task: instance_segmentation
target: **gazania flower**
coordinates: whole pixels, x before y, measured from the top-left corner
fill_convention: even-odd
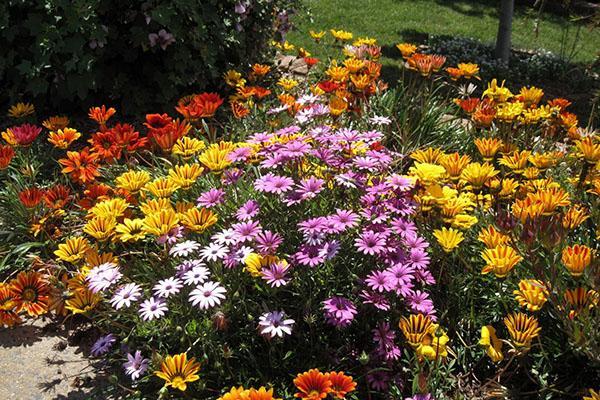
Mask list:
[[[182,224],[191,231],[201,233],[213,225],[218,221],[218,216],[210,210],[205,208],[199,209],[194,207],[190,209],[182,215]]]
[[[44,192],[43,198],[46,206],[52,209],[60,209],[67,205],[71,197],[70,194],[70,189],[66,186],[61,184],[57,184]]]
[[[407,59],[415,53],[417,49],[417,46],[413,44],[409,43],[400,43],[396,45],[396,46],[401,53],[403,58],[406,60]]]
[[[144,220],[139,218],[132,219],[124,218],[123,223],[119,224],[115,227],[115,231],[118,239],[122,242],[126,242],[131,241],[135,242],[144,238],[146,234],[144,231]]]
[[[172,230],[178,226],[179,219],[176,213],[171,207],[167,209],[161,209],[160,211],[152,213],[146,216],[143,223],[143,229],[145,233],[160,237],[168,234]]]
[[[172,149],[172,153],[175,155],[178,155],[184,158],[189,158],[196,154],[205,149],[206,146],[204,142],[195,138],[192,138],[188,136],[185,136],[176,141]]]
[[[245,106],[240,102],[235,101],[230,103],[231,109],[233,114],[235,118],[240,119],[244,118],[250,114],[250,109]]]
[[[519,152],[518,150],[511,153],[503,155],[499,162],[500,165],[503,165],[509,168],[516,174],[522,173],[526,166],[530,156],[532,152],[525,150]]]
[[[70,121],[68,117],[64,116],[52,116],[43,121],[42,124],[44,127],[50,131],[56,131],[64,129],[69,125]]]
[[[11,127],[10,129],[15,140],[17,144],[23,146],[27,146],[31,144],[37,137],[41,132],[42,128],[34,125],[28,124],[21,124],[23,125]]]
[[[586,268],[591,264],[592,256],[592,250],[588,247],[584,245],[577,244],[573,246],[568,246],[562,250],[562,261],[565,266],[572,276],[577,277],[581,276]]]
[[[420,344],[416,349],[416,353],[420,359],[424,358],[432,361],[440,358],[442,359],[446,358],[448,354],[447,349],[447,345],[449,338],[443,330],[436,324],[431,324],[426,333],[423,337]]]
[[[116,221],[114,217],[110,216],[105,216],[101,217],[96,217],[91,220],[84,226],[83,231],[98,240],[101,241],[108,239],[109,237],[113,235],[116,225]]]
[[[141,170],[131,170],[122,174],[115,179],[116,186],[119,188],[124,189],[131,193],[136,193],[144,187],[150,180],[150,175],[148,172]]]
[[[342,98],[336,96],[332,96],[330,99],[329,104],[329,109],[332,116],[336,117],[340,115],[348,109],[348,103]]]
[[[311,38],[315,40],[315,42],[319,43],[320,40],[324,37],[326,33],[325,31],[320,31],[318,32],[311,30],[310,29],[309,34],[311,37]]]
[[[582,223],[590,217],[589,213],[579,205],[574,205],[567,210],[563,215],[562,225],[566,229],[574,229],[581,225]]]
[[[205,169],[198,164],[186,164],[182,165],[176,165],[173,169],[169,170],[169,178],[177,185],[184,189],[188,189],[196,182],[197,178],[201,175],[204,170]]]
[[[15,153],[14,149],[9,145],[0,145],[0,170],[6,169],[12,160],[13,156],[14,158]]]
[[[161,198],[168,198],[176,191],[181,187],[171,179],[162,177],[164,178],[159,178],[145,185],[144,188],[146,190],[156,197]]]
[[[473,77],[477,77],[478,72],[479,74],[479,67],[477,64],[471,63],[458,63],[457,67],[461,73],[461,74],[465,79],[469,79]]]
[[[518,348],[529,349],[531,345],[531,341],[538,336],[541,329],[536,318],[522,313],[513,313],[504,318],[504,323],[508,330],[514,345]]]
[[[47,283],[38,272],[30,271],[32,272],[20,272],[15,279],[11,281],[10,288],[15,304],[15,311],[18,312],[25,310],[29,316],[35,317],[48,311],[50,288]]]
[[[340,399],[344,399],[347,394],[355,390],[357,385],[353,380],[353,378],[344,374],[344,372],[328,372],[327,376],[331,382],[331,389],[330,394],[334,397]]]
[[[439,162],[446,170],[451,179],[456,180],[460,177],[463,168],[471,162],[471,158],[467,155],[462,155],[462,156],[458,153],[454,153],[452,154],[444,155],[439,158]]]
[[[79,152],[75,152],[67,151],[67,159],[60,159],[59,163],[63,166],[62,173],[69,174],[74,181],[81,183],[87,183],[93,181],[97,176],[101,176],[97,165],[98,154],[90,153],[87,147]]]
[[[7,113],[9,117],[16,118],[23,118],[27,116],[32,115],[35,111],[33,104],[20,102],[19,103],[12,105],[9,109]]]
[[[331,391],[332,382],[329,379],[327,375],[322,373],[317,369],[312,369],[308,371],[297,375],[293,382],[298,390],[294,397],[310,400],[317,400],[326,398]]]
[[[578,287],[574,289],[567,289],[564,294],[564,297],[567,304],[567,308],[569,312],[569,318],[573,319],[581,313],[592,309],[597,305],[600,298],[599,293],[594,290],[590,289],[589,290],[582,287]]]
[[[547,300],[548,292],[546,286],[542,281],[529,279],[531,280],[521,280],[519,284],[519,290],[514,291],[515,298],[521,307],[525,307],[529,311],[533,312],[539,310],[544,305]]]
[[[100,295],[86,289],[82,289],[74,292],[73,296],[65,301],[65,308],[70,311],[74,314],[84,314],[92,310],[99,304],[102,299]]]
[[[44,192],[40,189],[35,187],[30,187],[32,188],[25,189],[19,192],[18,196],[21,203],[27,208],[33,208],[37,206],[42,200]]]
[[[161,370],[155,372],[155,375],[164,380],[165,380],[165,386],[170,386],[181,391],[185,391],[187,388],[187,383],[193,382],[199,379],[197,373],[200,368],[200,364],[194,360],[196,358],[187,359],[187,353],[181,353],[173,356],[168,355],[161,364]]]
[[[461,180],[472,185],[474,189],[478,190],[482,188],[488,181],[500,172],[494,169],[493,165],[486,163],[481,164],[477,162],[466,165],[461,174]]]
[[[600,400],[600,390],[597,391],[592,389],[589,389],[589,396],[584,396],[582,400]]]
[[[595,138],[592,136],[588,136],[576,142],[577,149],[581,152],[582,157],[590,164],[595,165],[600,161],[600,143],[595,143]]]
[[[218,145],[214,144],[202,153],[198,159],[201,163],[211,171],[216,173],[220,172],[226,168],[231,165],[231,161],[229,160],[228,155],[233,148],[222,148]]]
[[[98,203],[88,210],[88,217],[102,217],[113,218],[115,219],[122,216],[126,211],[129,205],[129,203],[124,199],[119,197],[115,197],[115,198],[104,200]]]
[[[496,332],[495,328],[490,325],[488,325],[481,328],[481,338],[478,344],[485,348],[487,354],[493,362],[498,362],[503,360],[504,358],[502,351],[503,342],[496,337]]]
[[[22,322],[18,314],[15,310],[16,304],[10,289],[10,286],[6,284],[0,283],[0,327],[11,327]]]
[[[482,270],[482,274],[486,274],[492,272],[499,278],[504,278],[523,258],[511,247],[507,245],[500,245],[492,249],[485,249],[482,253],[482,257],[486,263],[486,265]]]
[[[399,324],[400,328],[408,342],[411,346],[415,348],[419,346],[423,340],[424,336],[426,335],[432,324],[430,317],[422,314],[412,314],[408,317],[402,317]]]
[[[74,264],[83,258],[85,254],[89,249],[89,242],[83,237],[81,236],[69,237],[65,242],[58,245],[58,249],[53,253],[62,260],[70,263]]]
[[[116,113],[115,109],[111,107],[107,109],[105,105],[100,106],[102,107],[94,107],[90,108],[88,114],[89,118],[93,120],[99,124],[102,128],[106,128],[106,122]]]
[[[55,131],[51,131],[49,134],[48,140],[53,146],[63,150],[68,148],[72,143],[81,137],[81,133],[74,129],[70,128],[66,128]]]
[[[487,226],[489,227],[482,228],[478,236],[478,240],[482,242],[487,248],[492,249],[500,245],[505,245],[510,241],[510,237],[496,230],[496,228],[492,225]]]
[[[353,36],[354,35],[350,32],[342,30],[338,30],[330,29],[330,32],[336,41],[347,41],[352,40]]]
[[[464,239],[464,235],[460,231],[450,228],[443,227],[442,229],[438,229],[434,230],[433,234],[444,251],[448,253],[453,251]]]

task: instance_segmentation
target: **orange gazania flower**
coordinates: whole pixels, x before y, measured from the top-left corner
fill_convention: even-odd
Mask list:
[[[143,124],[148,128],[148,137],[152,140],[164,151],[170,151],[176,142],[182,137],[187,135],[192,126],[187,123],[178,119],[174,120],[166,114],[148,114],[146,117],[146,123]]]
[[[68,150],[66,159],[60,159],[59,163],[63,166],[62,173],[69,174],[72,180],[81,183],[85,183],[93,181],[99,174],[97,160],[99,154],[91,153],[87,147],[78,152]]]
[[[304,61],[309,69],[311,68],[319,62],[319,59],[314,57],[304,57]]]
[[[241,119],[250,114],[250,110],[243,105],[242,103],[238,102],[232,102],[231,105],[232,112],[235,118],[240,119]]]
[[[50,131],[56,131],[64,129],[69,125],[70,121],[68,117],[64,116],[52,116],[42,122],[42,125]]]
[[[477,98],[469,98],[465,99],[456,99],[455,102],[460,108],[468,114],[472,114],[477,108],[480,102],[481,101]]]
[[[451,79],[456,81],[457,80],[462,77],[462,71],[458,68],[453,67],[449,67],[445,69],[447,70],[446,71],[449,75]]]
[[[65,206],[69,202],[70,196],[70,190],[66,185],[58,184],[47,190],[44,194],[44,201],[46,205],[50,208],[55,209],[59,209]]]
[[[93,207],[96,203],[105,200],[107,200],[112,189],[110,186],[100,183],[94,183],[96,184],[87,185],[83,193],[85,197],[81,198],[78,202],[81,207],[85,209],[89,209]]]
[[[478,106],[472,116],[473,121],[477,123],[482,126],[490,126],[496,115],[496,109],[492,106],[490,102],[485,100],[480,102]]]
[[[30,316],[34,317],[48,312],[48,305],[50,288],[47,283],[38,272],[32,271],[30,272],[21,272],[11,283],[11,293],[15,302],[15,311],[18,312],[25,310]]]
[[[347,394],[355,390],[357,385],[353,380],[353,378],[344,374],[344,372],[331,372],[327,374],[327,376],[331,382],[331,395],[339,399],[344,399]]]
[[[176,109],[179,112],[188,120],[194,120],[200,118],[206,118],[213,117],[219,107],[220,107],[224,100],[216,93],[200,93],[202,94],[195,95],[190,98],[181,99],[185,101],[180,101]]]
[[[261,99],[271,94],[271,90],[265,88],[260,86],[253,86],[252,88],[254,92],[254,96],[258,99]]]
[[[5,326],[10,327],[15,325],[21,322],[20,318],[15,310],[16,305],[12,294],[9,285],[0,283],[0,328]]]
[[[137,150],[145,147],[148,143],[148,138],[145,137],[141,138],[140,133],[136,131],[132,125],[126,123],[124,124],[118,123],[113,127],[111,128],[115,141],[119,149],[119,152],[133,152]]]
[[[299,391],[293,396],[295,397],[310,400],[317,400],[326,398],[331,391],[332,382],[329,379],[327,375],[322,373],[317,369],[312,369],[307,372],[302,373],[297,375],[293,382]]]
[[[92,147],[92,151],[98,155],[101,158],[106,161],[117,159],[120,157],[120,150],[116,142],[114,134],[111,130],[107,130],[103,131],[94,133],[88,141]]]
[[[261,64],[254,64],[252,67],[252,71],[255,76],[261,77],[265,75],[270,71],[271,67],[267,65]]]
[[[60,149],[67,149],[74,141],[78,139],[81,135],[77,130],[70,128],[64,128],[49,132],[48,141],[54,146]]]
[[[15,154],[15,152],[13,148],[9,145],[0,145],[0,170],[7,168]]]
[[[591,264],[592,256],[592,250],[588,247],[584,245],[577,244],[573,246],[568,246],[563,249],[562,254],[562,261],[565,266],[569,272],[572,276],[577,277],[581,276],[586,268]]]
[[[116,113],[115,109],[111,107],[107,109],[105,105],[100,106],[102,107],[94,107],[90,108],[88,114],[89,118],[97,122],[102,128],[106,128],[106,122]]]
[[[18,195],[20,201],[25,207],[29,208],[33,208],[37,206],[41,201],[44,193],[41,189],[34,187],[22,190]]]

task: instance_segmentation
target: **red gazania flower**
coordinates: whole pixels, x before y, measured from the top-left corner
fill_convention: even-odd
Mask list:
[[[70,200],[70,190],[66,185],[58,184],[45,191],[43,198],[45,203],[49,208],[54,209],[59,209],[64,207]]]
[[[374,79],[380,78],[379,77],[381,73],[381,69],[382,65],[376,62],[371,61],[367,61],[366,64],[366,73]]]
[[[167,126],[158,130],[150,131],[148,136],[165,152],[169,152],[172,148],[176,141],[187,134],[191,128],[191,125],[185,121],[181,121],[178,119],[176,119]]]
[[[164,114],[146,114],[146,121],[144,124],[148,129],[150,134],[159,134],[163,131],[169,131],[171,128],[171,123],[173,122],[173,118],[168,115],[163,113]]]
[[[458,99],[456,100],[456,104],[458,104],[460,108],[468,114],[472,114],[477,108],[480,102],[481,101],[477,98],[469,98],[465,99]]]
[[[319,62],[319,59],[314,57],[304,57],[304,61],[310,70],[310,68],[311,68]]]
[[[250,111],[249,109],[245,107],[242,103],[238,102],[232,102],[231,105],[232,112],[235,118],[241,119],[248,115],[249,115]]]
[[[109,199],[109,194],[112,189],[110,186],[100,183],[88,185],[84,192],[84,197],[79,200],[78,203],[82,208],[87,209],[91,208],[98,202]]]
[[[100,106],[102,107],[94,107],[90,108],[88,114],[89,118],[97,122],[101,127],[103,131],[106,127],[106,122],[116,113],[115,109],[111,107],[107,109],[105,105]]]
[[[258,99],[262,99],[272,93],[271,90],[268,89],[260,86],[255,86],[253,87],[255,96]]]
[[[20,201],[25,207],[29,208],[33,208],[37,206],[41,201],[43,197],[44,192],[40,189],[35,187],[30,187],[32,188],[25,189],[19,192],[18,196]]]
[[[117,145],[121,151],[125,151],[131,153],[143,148],[147,146],[148,142],[148,138],[144,137],[140,137],[140,133],[136,131],[132,125],[126,123],[124,124],[117,123],[111,130],[114,136]]]
[[[111,161],[120,158],[121,150],[117,144],[115,136],[112,130],[107,130],[103,131],[94,133],[88,141],[92,147],[92,151],[96,154],[102,159],[106,161]]]
[[[94,181],[96,177],[100,175],[97,162],[98,154],[90,153],[89,148],[86,147],[79,152],[71,151],[67,151],[67,159],[60,159],[59,163],[63,166],[62,173],[69,174],[72,180],[81,183],[85,183]]]
[[[9,145],[0,145],[0,170],[5,169],[7,168],[15,154],[15,152],[13,148]]]
[[[329,379],[326,374],[321,373],[318,369],[312,369],[307,372],[302,373],[297,375],[293,382],[299,391],[293,396],[300,398],[310,400],[317,400],[326,398],[331,391],[332,382]]]
[[[562,98],[556,98],[548,102],[549,107],[558,107],[562,113],[562,111],[563,111],[572,104],[569,100]]]
[[[10,128],[11,131],[18,145],[27,146],[31,144],[37,137],[41,132],[42,128],[34,125],[28,124],[23,124],[21,125]]]
[[[30,316],[34,317],[48,312],[48,305],[50,288],[47,283],[38,272],[31,271],[29,272],[22,272],[10,283],[10,290],[15,303],[15,311],[18,312],[25,310]]]
[[[213,117],[217,110],[222,104],[224,100],[216,93],[203,93],[194,97],[194,102],[201,104],[203,112],[199,117],[206,118]]]
[[[327,80],[318,83],[318,87],[322,90],[327,93],[330,93],[340,88],[339,84],[332,81]]]
[[[339,399],[344,399],[347,394],[355,390],[357,385],[353,380],[353,378],[344,374],[344,372],[331,372],[326,374],[331,382],[331,390],[330,394],[335,397]]]
[[[4,284],[0,283],[0,328],[5,326],[10,327],[15,325],[21,322],[20,318],[15,310],[16,305],[12,294],[9,285]]]

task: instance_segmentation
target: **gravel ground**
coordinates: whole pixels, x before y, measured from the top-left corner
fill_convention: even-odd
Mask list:
[[[90,361],[84,356],[81,348],[73,343],[73,337],[67,332],[63,326],[47,321],[39,319],[29,321],[12,329],[0,329],[0,400],[71,400],[94,399],[90,394],[90,387],[97,383]]]

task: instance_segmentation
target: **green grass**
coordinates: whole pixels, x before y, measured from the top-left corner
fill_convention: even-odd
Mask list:
[[[405,41],[417,41],[429,34],[459,36],[473,38],[490,43],[494,42],[498,24],[498,0],[304,0],[305,10],[301,10],[295,20],[296,30],[287,36],[290,42],[303,47],[319,56],[323,54],[307,34],[310,29],[316,30],[343,29],[353,32],[356,38],[367,36],[375,38],[382,47],[392,47],[397,43]],[[513,23],[513,47],[524,49],[547,49],[560,56],[569,57],[578,31],[578,25],[567,18],[545,13],[541,15],[537,36],[535,32],[537,13],[526,7],[517,6]],[[594,60],[599,50],[600,30],[590,31],[586,26],[579,30],[580,39],[572,57],[572,61],[588,63]]]

